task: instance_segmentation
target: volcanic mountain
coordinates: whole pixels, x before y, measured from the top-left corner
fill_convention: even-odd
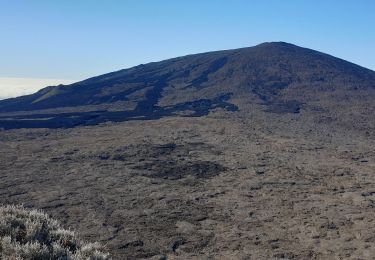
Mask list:
[[[94,125],[102,122],[153,119],[174,115],[187,116],[206,116],[210,111],[219,109],[234,112],[255,104],[261,104],[263,110],[275,113],[301,113],[301,111],[327,111],[360,106],[374,99],[375,81],[375,72],[323,53],[282,42],[273,42],[258,45],[254,47],[195,54],[147,64],[102,75],[69,85],[49,86],[31,95],[0,101],[0,128],[48,128],[71,127],[82,125]]]
[[[101,241],[114,259],[373,259],[375,254],[374,240],[375,173],[375,72],[320,52],[281,42],[260,44],[254,47],[191,55],[142,65],[92,78],[69,85],[50,86],[31,95],[0,101],[0,204],[22,204],[27,208],[41,209],[60,221],[67,229],[72,227],[83,241]]]

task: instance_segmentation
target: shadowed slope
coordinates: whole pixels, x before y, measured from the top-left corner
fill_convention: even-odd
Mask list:
[[[362,94],[369,91],[372,96],[375,88],[375,72],[337,58],[315,51],[280,42],[281,43],[264,43],[254,47],[192,55],[152,63],[110,73],[65,86],[47,87],[31,95],[0,101],[0,112],[29,111],[49,109],[41,114],[38,119],[25,122],[29,117],[24,115],[16,118],[5,115],[0,122],[0,127],[7,128],[32,127],[68,127],[95,124],[108,121],[122,121],[134,119],[152,119],[177,114],[198,116],[207,115],[212,108],[221,108],[235,112],[239,107],[230,103],[229,98],[243,98],[245,94],[253,96],[244,103],[260,103],[266,106],[265,110],[278,113],[299,113],[304,104],[326,99],[326,93],[336,93],[327,102],[332,104],[355,91]],[[66,114],[59,114],[54,109],[58,109]],[[320,103],[317,109],[323,109]]]

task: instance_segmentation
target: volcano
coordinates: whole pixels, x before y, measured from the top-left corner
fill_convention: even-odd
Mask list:
[[[49,86],[31,95],[0,101],[0,127],[7,129],[16,128],[46,128],[73,127],[81,125],[93,125],[109,121],[118,122],[122,121],[155,119],[176,115],[197,117],[207,115],[210,111],[220,109],[233,112],[246,108],[250,104],[261,104],[263,110],[275,113],[299,113],[303,110],[326,110],[330,107],[350,106],[350,102],[355,103],[373,99],[375,86],[375,72],[323,53],[282,42],[273,42],[258,45],[254,47],[197,54],[147,64],[102,75],[69,85]]]
[[[83,241],[99,241],[105,245],[113,259],[374,259],[375,133],[375,72],[354,64],[320,52],[281,42],[259,44],[254,47],[197,54],[147,64],[106,74],[69,85],[49,86],[31,95],[0,101],[0,204],[23,204],[25,208],[42,209],[65,226],[73,228]]]

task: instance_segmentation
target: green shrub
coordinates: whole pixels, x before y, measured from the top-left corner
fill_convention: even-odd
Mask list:
[[[39,210],[32,210],[26,209],[22,206],[17,206],[9,205],[0,207],[0,259],[24,259],[29,260],[33,259],[44,260],[56,259],[77,260],[89,259],[96,260],[109,259],[109,255],[103,252],[103,248],[97,243],[87,243],[79,240],[73,231],[67,230],[62,228],[58,221],[52,219],[46,214]]]

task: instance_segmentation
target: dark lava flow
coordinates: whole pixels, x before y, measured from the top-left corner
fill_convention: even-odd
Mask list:
[[[208,114],[211,109],[218,108],[222,108],[228,111],[237,111],[238,107],[228,102],[231,96],[231,92],[212,99],[202,99],[191,102],[180,103],[172,106],[160,107],[156,105],[161,96],[162,89],[165,85],[165,76],[154,85],[156,86],[146,93],[146,99],[138,103],[135,109],[130,111],[101,111],[79,112],[52,114],[54,113],[42,114],[38,114],[19,116],[6,116],[0,117],[0,128],[7,129],[32,128],[70,128],[78,126],[91,125],[95,125],[106,122],[120,122],[132,120],[144,120],[159,119],[163,117],[174,115],[188,110],[189,114],[181,116],[190,117],[200,117]]]

